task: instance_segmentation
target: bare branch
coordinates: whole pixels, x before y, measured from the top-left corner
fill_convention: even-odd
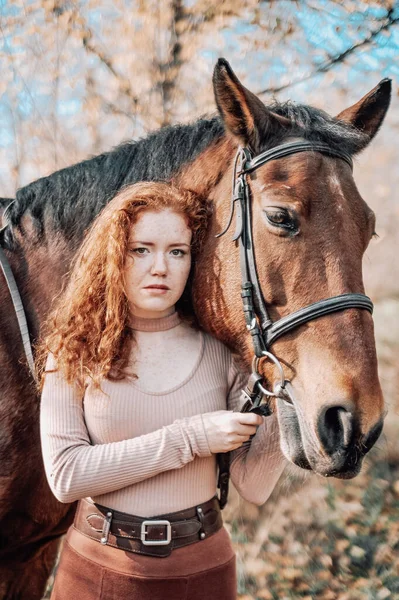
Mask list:
[[[128,97],[135,106],[136,110],[139,104],[139,98],[134,93],[131,87],[130,82],[126,79],[115,69],[111,60],[105,53],[104,51],[97,47],[94,43],[92,30],[87,26],[85,26],[83,32],[83,45],[87,51],[95,55],[100,61],[111,73],[114,77],[118,80],[121,92]]]
[[[178,77],[179,71],[183,63],[182,58],[182,44],[181,40],[182,24],[185,18],[184,9],[182,0],[172,0],[171,5],[170,39],[168,51],[168,57],[166,61],[158,65],[159,72],[161,77],[160,88],[162,98],[163,116],[161,126],[169,125],[171,122],[171,113],[170,109],[173,103],[173,93],[175,89]]]
[[[392,26],[399,22],[399,17],[393,17],[394,12],[391,8],[387,13],[384,23],[379,28],[374,31],[363,40],[353,45],[343,52],[337,55],[318,67],[313,71],[307,75],[293,80],[289,83],[274,87],[267,88],[259,92],[258,95],[278,93],[279,92],[286,89],[308,80],[315,76],[316,74],[326,72],[338,63],[342,62],[349,56],[359,49],[371,43],[382,31],[386,31]]]

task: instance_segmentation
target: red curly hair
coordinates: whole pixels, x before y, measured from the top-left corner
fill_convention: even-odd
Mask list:
[[[44,358],[50,351],[57,361],[57,368],[69,383],[77,385],[82,390],[88,375],[98,387],[102,378],[122,379],[128,375],[125,371],[134,338],[132,330],[128,326],[129,306],[125,290],[123,273],[131,230],[144,210],[158,211],[170,209],[185,216],[188,226],[192,232],[191,252],[193,264],[204,240],[211,211],[209,202],[192,192],[164,183],[145,182],[127,186],[115,196],[97,217],[74,260],[67,287],[57,299],[56,306],[47,322],[45,329],[49,333],[38,349],[39,369],[42,373],[42,383],[44,378]],[[191,302],[190,276],[185,291],[176,306],[180,316],[193,324],[195,320]]]

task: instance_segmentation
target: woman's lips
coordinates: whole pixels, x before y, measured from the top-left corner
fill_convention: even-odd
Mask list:
[[[163,294],[170,290],[169,289],[167,286],[163,285],[151,285],[153,286],[148,286],[143,289],[147,290],[150,293],[159,294]]]

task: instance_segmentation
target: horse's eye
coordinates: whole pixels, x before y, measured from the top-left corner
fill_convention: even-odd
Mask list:
[[[271,225],[289,230],[289,231],[293,231],[297,230],[297,221],[287,210],[279,208],[269,208],[264,211],[267,220]]]

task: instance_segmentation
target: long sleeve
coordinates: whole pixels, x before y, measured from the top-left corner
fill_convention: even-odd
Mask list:
[[[263,419],[263,424],[259,426],[256,433],[251,440],[245,443],[239,448],[231,453],[230,473],[232,482],[241,496],[248,501],[258,505],[264,504],[271,494],[287,463],[280,449],[280,442],[278,422],[276,415],[272,415]],[[230,372],[231,385],[228,400],[228,409],[235,410],[240,410],[240,390],[245,386],[247,377],[238,371],[233,360]]]
[[[84,497],[101,495],[121,489],[154,476],[162,472],[180,468],[198,457],[207,457],[211,455],[201,415],[197,415],[177,420],[172,423],[154,431],[137,437],[116,442],[92,445],[84,419],[83,400],[77,392],[74,386],[67,384],[59,372],[48,372],[46,376],[42,395],[40,420],[42,451],[47,478],[51,489],[60,502],[71,502]],[[50,356],[47,363],[47,370],[55,367]]]

